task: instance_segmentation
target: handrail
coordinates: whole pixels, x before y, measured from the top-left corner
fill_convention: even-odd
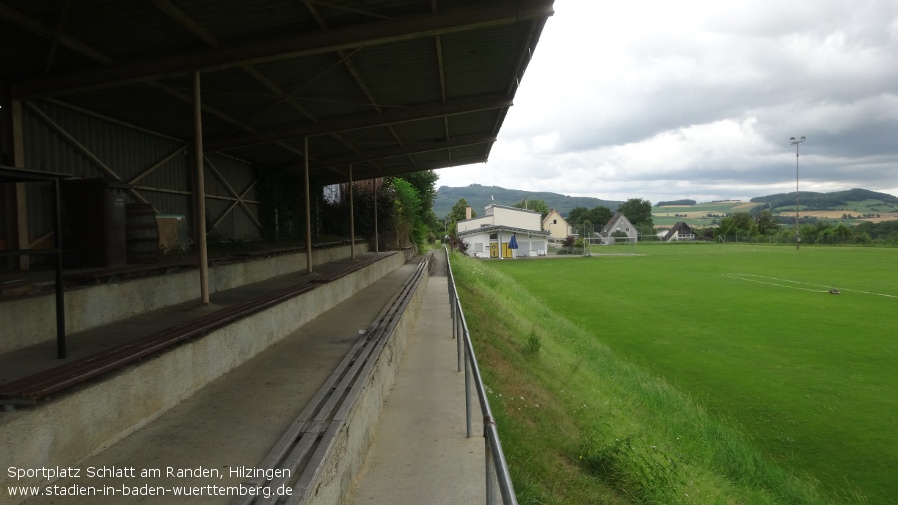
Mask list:
[[[498,484],[504,505],[517,505],[517,501],[507,464],[501,445],[495,421],[491,411],[471,340],[469,331],[460,301],[458,297],[454,277],[451,268],[448,248],[442,246],[446,254],[448,283],[453,329],[453,338],[457,339],[458,357],[458,371],[460,372],[464,363],[465,375],[465,397],[467,420],[467,438],[472,437],[472,420],[471,383],[476,389],[483,421],[485,444],[486,490],[486,505],[494,505],[496,501],[494,482]]]

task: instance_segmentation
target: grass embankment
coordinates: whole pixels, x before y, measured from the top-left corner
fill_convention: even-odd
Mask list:
[[[733,426],[706,413],[704,409],[664,381],[614,354],[596,336],[601,327],[588,331],[561,316],[517,282],[480,261],[456,256],[452,262],[460,294],[479,354],[520,503],[587,503],[730,504],[833,503],[832,499],[822,497],[812,481],[798,479],[769,461],[750,439]],[[596,306],[595,310],[627,310],[623,307]],[[577,297],[576,285],[568,285],[569,296]]]

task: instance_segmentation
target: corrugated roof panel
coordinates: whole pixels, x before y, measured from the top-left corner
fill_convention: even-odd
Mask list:
[[[496,125],[501,112],[500,108],[499,109],[485,110],[462,115],[455,115],[449,117],[450,130],[452,134],[451,138],[481,133],[487,133],[495,135],[495,131],[486,132],[484,125]]]
[[[241,44],[248,40],[256,40],[293,34],[304,30],[317,29],[317,24],[301,3],[293,0],[263,0],[241,1],[199,0],[180,0],[175,3],[184,12],[227,46]]]
[[[446,72],[446,80],[447,94],[450,98],[474,95],[480,93],[504,93],[508,91],[508,87],[514,80],[514,72],[517,62],[517,56],[520,50],[519,42],[530,29],[530,21],[514,25],[508,25],[447,35],[443,37],[443,59]]]
[[[426,14],[431,12],[431,3],[412,0],[367,0],[363,2],[348,0],[336,0],[327,2],[316,3],[315,7],[320,14],[325,17],[329,28],[349,26],[414,14]]]
[[[431,142],[446,139],[446,132],[443,119],[442,117],[425,120],[398,124],[394,126],[396,130],[408,143],[421,142]]]
[[[384,106],[409,106],[441,100],[440,76],[435,38],[430,37],[414,40],[365,48],[352,58],[352,62],[364,77],[364,81],[378,102]]]

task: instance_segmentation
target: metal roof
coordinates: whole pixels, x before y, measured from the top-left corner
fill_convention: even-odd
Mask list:
[[[52,100],[186,141],[193,138],[193,72],[201,72],[205,152],[220,151],[260,166],[291,170],[303,167],[303,139],[308,136],[311,176],[320,183],[346,181],[350,162],[356,180],[486,161],[547,18],[553,14],[553,0],[255,0],[251,2],[214,0],[0,0],[0,80],[13,100]]]

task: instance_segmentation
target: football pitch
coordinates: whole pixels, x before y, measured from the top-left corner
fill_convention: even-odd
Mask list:
[[[591,332],[616,353],[676,386],[715,416],[724,418],[743,431],[770,459],[796,473],[807,474],[838,494],[865,495],[870,503],[887,503],[898,495],[898,435],[898,339],[895,332],[898,309],[898,250],[885,248],[792,247],[727,244],[642,244],[596,248],[591,257],[563,257],[542,259],[490,260],[488,265],[510,275],[551,308]]]

